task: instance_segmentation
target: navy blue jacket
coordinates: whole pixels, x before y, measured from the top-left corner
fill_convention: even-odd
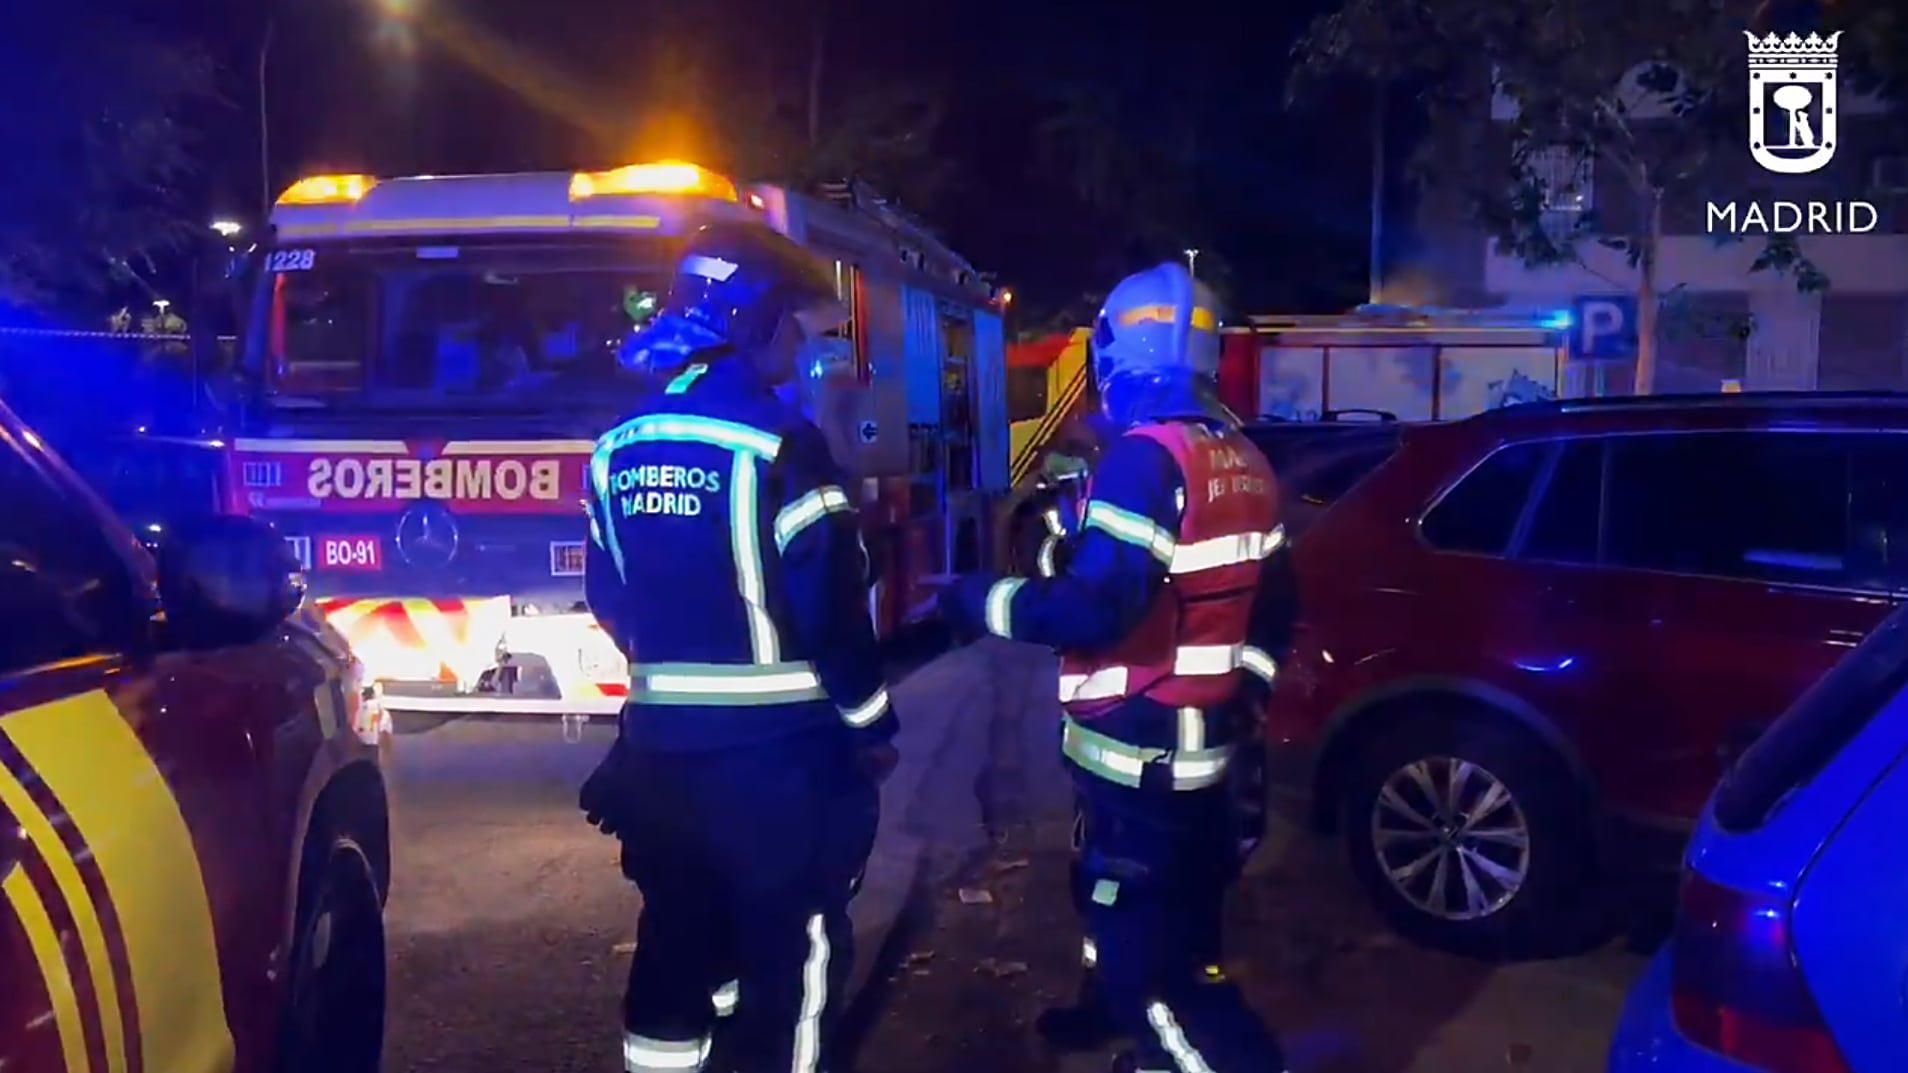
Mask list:
[[[631,747],[667,751],[709,750],[752,744],[800,733],[833,732],[865,746],[888,740],[896,730],[867,601],[865,552],[844,480],[820,431],[763,385],[743,357],[718,353],[708,365],[694,365],[598,441],[590,465],[591,540],[584,579],[589,607],[632,664],[631,695],[622,717],[622,737]]]

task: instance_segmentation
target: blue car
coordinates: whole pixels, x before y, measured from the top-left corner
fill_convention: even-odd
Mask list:
[[[1713,795],[1687,853],[1676,930],[1630,997],[1610,1055],[1609,1073],[1903,1073],[1908,1070],[1908,763],[1908,613],[1899,609],[1855,648],[1746,751]]]

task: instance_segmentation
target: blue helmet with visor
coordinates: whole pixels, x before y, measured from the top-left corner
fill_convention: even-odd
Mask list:
[[[1124,429],[1143,422],[1176,419],[1198,419],[1232,423],[1237,421],[1217,399],[1217,381],[1220,347],[1216,303],[1210,289],[1194,279],[1186,267],[1173,261],[1126,277],[1112,289],[1096,319],[1092,341],[1095,382],[1106,417],[1115,428]]]
[[[747,353],[766,347],[792,317],[811,338],[844,324],[848,313],[838,298],[834,280],[815,256],[785,236],[761,223],[704,224],[686,240],[669,290],[655,316],[633,334],[624,352],[625,365],[661,373],[685,365],[693,353],[719,347]]]

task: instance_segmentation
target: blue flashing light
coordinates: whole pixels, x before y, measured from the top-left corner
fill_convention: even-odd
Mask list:
[[[1574,318],[1571,312],[1567,310],[1558,310],[1545,317],[1541,322],[1542,326],[1547,329],[1563,331],[1568,330],[1573,326]]]

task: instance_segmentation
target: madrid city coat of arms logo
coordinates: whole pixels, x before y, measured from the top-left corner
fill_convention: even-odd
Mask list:
[[[1785,37],[1773,32],[1762,38],[1744,30],[1748,48],[1749,91],[1748,100],[1749,140],[1753,159],[1768,172],[1798,176],[1819,171],[1831,161],[1837,145],[1837,56],[1840,30],[1824,38],[1815,32],[1803,37],[1792,32]]]

